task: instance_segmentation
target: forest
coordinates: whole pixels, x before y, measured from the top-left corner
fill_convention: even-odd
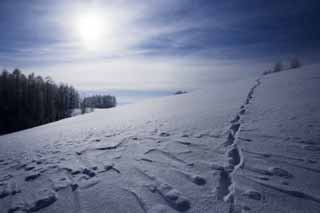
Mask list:
[[[85,113],[87,108],[110,108],[115,107],[117,103],[116,98],[115,96],[107,95],[94,95],[96,96],[86,97],[84,98],[81,103],[81,112],[84,113]]]
[[[110,95],[97,95],[90,97],[81,98],[78,91],[73,87],[64,83],[58,84],[53,81],[50,77],[43,78],[34,74],[24,75],[19,69],[15,69],[12,73],[5,70],[0,73],[0,135],[17,131],[24,129],[29,128],[48,123],[72,116],[74,110],[80,108],[82,113],[86,113],[88,108],[92,109],[97,108],[106,108],[115,107],[117,103],[116,98]]]
[[[35,76],[34,74],[30,74],[27,76],[21,73],[20,69],[16,69],[11,73],[5,70],[0,75],[0,134],[8,133],[32,127],[62,119],[70,116],[73,109],[75,108],[79,108],[80,100],[79,94],[73,87],[66,84],[56,84],[49,76],[44,79],[40,76]]]

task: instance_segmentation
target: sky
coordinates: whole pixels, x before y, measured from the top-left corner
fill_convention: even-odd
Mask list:
[[[114,0],[0,0],[0,68],[7,69],[19,68],[26,73],[34,73],[45,76],[49,75],[56,81],[69,83],[81,90],[161,90],[192,89],[218,82],[234,80],[262,72],[270,67],[275,61],[298,57],[307,63],[316,63],[320,51],[319,5],[318,0],[240,0]]]

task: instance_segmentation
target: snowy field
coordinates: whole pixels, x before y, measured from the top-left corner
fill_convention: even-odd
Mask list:
[[[235,212],[291,212],[320,213],[320,66],[312,65],[298,69],[285,71],[255,78],[214,85],[188,94],[166,97],[111,109],[101,110],[0,137],[0,213],[29,212],[58,213],[159,213],[188,212],[192,213]]]

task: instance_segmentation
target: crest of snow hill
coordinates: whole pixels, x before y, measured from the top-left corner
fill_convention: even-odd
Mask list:
[[[65,84],[57,84],[49,77],[43,78],[40,76],[35,76],[33,73],[27,76],[22,73],[19,69],[16,69],[11,73],[5,70],[0,75],[0,135],[56,121],[65,118],[86,113],[91,112],[96,108],[108,108],[115,107],[117,104],[116,97],[109,95],[97,95],[88,97],[80,98],[79,92],[72,86]],[[301,63],[299,59],[293,58],[286,64],[279,62],[275,63],[273,69],[264,72],[263,75],[279,72],[286,69],[292,69],[301,67]],[[174,93],[175,95],[179,95],[187,93],[186,91],[180,90]]]

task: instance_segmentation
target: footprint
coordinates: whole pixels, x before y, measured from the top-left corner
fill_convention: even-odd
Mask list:
[[[159,135],[159,136],[164,137],[169,137],[171,135],[169,133],[165,132],[161,132]]]
[[[173,188],[169,185],[164,183],[159,183],[156,188],[156,192],[157,190],[161,196],[168,202],[171,207],[179,211],[187,211],[189,208],[190,210],[191,205],[189,200],[183,196],[181,192]]]
[[[257,200],[261,200],[262,198],[261,194],[257,191],[255,190],[247,190],[241,194],[251,199]]]
[[[192,174],[188,173],[178,170],[175,171],[181,174],[185,177],[192,182],[197,185],[205,185],[206,183],[206,179],[196,174]]]
[[[32,181],[39,177],[40,177],[40,173],[38,172],[34,172],[36,173],[33,173],[25,177],[25,181]]]
[[[228,195],[230,191],[229,192],[229,187],[230,187],[232,183],[231,181],[230,174],[224,169],[220,171],[219,178],[219,183],[216,189],[216,193],[218,200],[224,200],[224,198]]]
[[[206,183],[206,179],[200,176],[196,175],[192,175],[191,178],[192,182],[198,185],[205,185]]]
[[[291,178],[294,176],[286,170],[281,168],[276,167],[272,167],[268,169],[269,172],[276,176],[287,178]]]
[[[185,133],[180,136],[186,138],[190,137],[189,134]]]
[[[229,158],[229,163],[232,168],[233,168],[240,164],[241,162],[241,157],[238,149],[235,145],[235,147],[233,147],[228,151],[227,155]]]
[[[240,123],[233,123],[230,128],[233,132],[233,134],[234,134],[238,131],[240,127]]]
[[[240,116],[238,115],[236,115],[236,117],[234,119],[229,122],[234,123],[235,123],[239,121],[240,120]]]
[[[83,169],[82,173],[86,175],[91,178],[92,177],[93,177],[97,174],[95,172],[87,168]]]

